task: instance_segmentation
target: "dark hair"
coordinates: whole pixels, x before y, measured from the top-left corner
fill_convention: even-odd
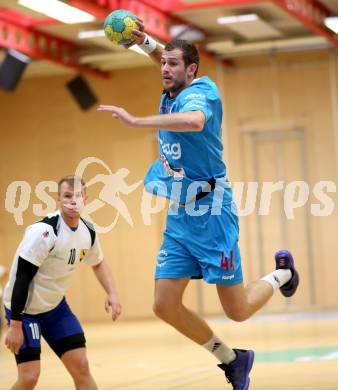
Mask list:
[[[197,64],[197,68],[194,75],[195,78],[197,74],[200,61],[199,54],[197,49],[195,45],[185,40],[179,39],[175,39],[165,45],[164,50],[169,51],[171,51],[177,49],[181,50],[183,55],[183,59],[186,67],[189,65],[194,63]]]
[[[60,192],[60,188],[63,183],[65,182],[71,186],[74,187],[74,184],[80,183],[84,190],[85,192],[86,186],[84,181],[80,176],[72,175],[67,175],[59,180],[58,185],[58,192]]]

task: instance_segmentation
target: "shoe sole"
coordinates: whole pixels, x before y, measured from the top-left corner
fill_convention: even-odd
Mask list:
[[[294,295],[298,287],[299,283],[299,275],[295,268],[294,270],[293,268],[293,275],[291,280],[289,281],[292,282],[292,289],[290,290],[286,289],[282,290],[281,288],[281,293],[286,297],[290,297]],[[285,286],[287,286],[286,284]]]
[[[254,360],[254,351],[249,350],[248,352],[249,354],[248,366],[247,375],[247,380],[244,386],[243,390],[248,390],[249,388],[250,381],[249,374],[252,368]]]
[[[298,287],[299,283],[299,274],[296,269],[294,263],[293,257],[291,253],[289,251],[283,250],[285,251],[280,251],[276,253],[276,257],[280,252],[284,252],[285,257],[287,257],[290,261],[290,267],[288,267],[291,271],[292,272],[292,276],[289,282],[285,285],[280,288],[282,295],[286,297],[290,297],[294,295]],[[288,287],[289,283],[292,287],[290,291]],[[282,268],[275,268],[278,269],[288,269],[284,267],[280,267]],[[276,266],[277,264],[277,258],[276,260]]]

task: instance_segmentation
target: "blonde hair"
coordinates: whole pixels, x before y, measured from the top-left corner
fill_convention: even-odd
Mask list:
[[[61,186],[64,182],[68,184],[73,187],[77,184],[81,183],[82,188],[86,193],[86,184],[82,178],[82,177],[75,175],[67,175],[60,179],[58,183],[58,193],[60,193],[60,188]]]

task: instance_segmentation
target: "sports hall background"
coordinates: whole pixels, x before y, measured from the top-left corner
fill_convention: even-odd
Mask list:
[[[332,101],[332,84],[329,71],[338,72],[332,53],[324,52],[308,55],[277,55],[272,59],[263,59],[258,62],[218,71],[214,64],[204,60],[200,73],[209,75],[224,92],[224,123],[225,157],[230,181],[254,181],[253,165],[259,165],[259,179],[273,182],[298,180],[307,181],[311,190],[308,205],[319,201],[311,194],[316,183],[323,180],[337,182],[336,130],[334,124],[335,108]],[[81,112],[64,86],[70,76],[23,79],[14,95],[0,92],[1,128],[1,234],[2,262],[8,267],[26,226],[39,218],[32,213],[34,203],[46,206],[34,193],[35,186],[42,180],[58,180],[61,176],[74,172],[79,162],[85,157],[94,156],[104,161],[115,172],[122,167],[131,171],[126,181],[130,184],[142,179],[156,155],[156,138],[152,130],[131,129],[123,126],[108,114],[95,111]],[[294,252],[303,274],[301,291],[287,305],[288,310],[304,310],[315,307],[331,309],[337,306],[336,283],[336,266],[338,214],[336,206],[332,215],[325,217],[313,217],[306,207],[295,209],[295,220],[284,219],[283,204],[277,192],[272,198],[271,213],[260,218],[264,256],[264,264],[259,259],[257,219],[258,201],[253,214],[240,220],[241,235],[240,243],[247,281],[273,268],[273,252],[282,245],[282,224],[286,224],[289,247]],[[120,195],[128,207],[134,222],[133,228],[121,217],[113,230],[100,236],[105,255],[112,267],[124,307],[123,318],[144,318],[152,315],[153,269],[164,226],[163,213],[153,216],[151,226],[144,225],[141,214],[142,186],[130,195]],[[156,67],[115,71],[110,80],[87,77],[102,103],[120,105],[136,115],[151,115],[157,112],[161,87],[159,71]],[[106,317],[100,305],[96,304],[103,295],[90,270],[80,269],[68,294],[70,301],[82,320],[102,320]],[[27,181],[32,189],[29,207],[23,214],[24,226],[17,226],[13,216],[4,208],[6,191],[10,183],[19,180]],[[202,286],[205,314],[221,313],[212,290]],[[304,135],[300,139],[293,135],[283,140],[271,138],[257,140],[250,128],[259,132],[276,132],[285,134],[297,130]],[[96,221],[103,226],[109,225],[117,213],[112,206],[108,205],[96,213]],[[279,178],[276,170],[277,146],[283,146],[282,162],[285,177]],[[85,178],[88,182],[97,173],[106,174],[104,168],[95,165],[86,170]],[[283,310],[286,303],[277,295],[269,305],[269,310]],[[193,282],[188,304],[196,308],[198,292]],[[87,192],[91,198],[97,197],[103,185],[97,184]],[[337,205],[337,193],[328,193],[333,200]],[[273,105],[277,95],[278,107]]]
[[[295,219],[286,219],[283,207],[284,188],[272,196],[271,211],[265,216],[257,216],[258,200],[253,214],[240,218],[240,245],[246,282],[273,270],[273,251],[285,246],[293,252],[299,266],[302,278],[299,291],[293,299],[285,300],[277,293],[262,312],[267,313],[299,313],[337,311],[338,196],[336,192],[328,193],[335,206],[331,215],[319,217],[311,215],[311,204],[319,203],[313,193],[314,186],[320,181],[338,182],[338,65],[336,48],[328,49],[270,53],[238,58],[234,64],[225,64],[203,56],[199,75],[208,75],[217,83],[223,96],[224,118],[223,124],[224,156],[228,169],[229,179],[233,182],[268,181],[289,183],[296,180],[308,183],[310,194],[307,204],[295,210]],[[33,74],[24,76],[13,94],[0,90],[0,126],[1,142],[0,165],[1,204],[0,213],[0,262],[9,268],[13,255],[27,225],[39,219],[33,212],[34,204],[46,205],[35,195],[35,188],[42,181],[57,181],[64,175],[73,173],[81,160],[90,156],[104,161],[113,172],[126,167],[130,172],[125,181],[132,184],[142,179],[157,154],[156,131],[151,129],[131,129],[122,125],[107,113],[97,112],[95,108],[82,112],[64,85],[77,74],[70,70],[67,74],[45,75]],[[122,216],[110,232],[99,235],[105,255],[111,266],[123,307],[122,321],[152,319],[153,270],[164,227],[165,211],[152,216],[152,225],[145,225],[141,215],[142,185],[130,195],[120,194],[132,217],[134,226],[130,226]],[[151,115],[157,112],[161,90],[160,70],[148,65],[143,67],[115,69],[108,80],[86,74],[86,79],[101,103],[118,105],[136,115]],[[79,267],[67,295],[70,305],[84,323],[109,321],[103,309],[104,294],[96,281],[89,267]],[[185,298],[187,305],[205,315],[221,316],[222,312],[213,287],[192,281]],[[28,207],[23,214],[23,225],[17,225],[12,214],[5,209],[6,188],[14,181],[27,181],[32,190]],[[93,215],[93,219],[102,226],[110,225],[117,213],[113,206],[107,204]],[[84,180],[88,181],[98,174],[108,174],[102,166],[93,164],[85,170]],[[99,182],[87,189],[90,199],[98,199],[104,184]]]

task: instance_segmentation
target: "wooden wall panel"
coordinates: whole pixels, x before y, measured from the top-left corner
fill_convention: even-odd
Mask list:
[[[141,180],[156,155],[155,132],[151,130],[127,129],[107,113],[99,113],[94,109],[82,113],[64,86],[69,78],[63,76],[28,79],[23,80],[14,94],[0,93],[0,127],[1,141],[0,166],[1,206],[0,240],[2,249],[1,262],[9,266],[17,245],[21,239],[25,226],[39,218],[33,212],[33,203],[42,203],[34,193],[36,185],[42,180],[58,180],[61,176],[73,172],[80,161],[89,156],[102,160],[114,173],[123,167],[130,171],[125,181],[131,184]],[[209,74],[224,90],[224,136],[227,141],[225,158],[231,181],[252,180],[253,174],[250,162],[253,158],[242,130],[256,124],[262,132],[267,125],[289,122],[301,127],[305,133],[307,159],[308,181],[311,188],[320,180],[337,181],[335,136],[331,108],[329,61],[279,62],[277,58],[273,63],[259,66],[244,65],[222,72],[213,63],[205,62],[199,74]],[[123,304],[124,318],[139,318],[152,316],[153,270],[164,227],[165,211],[153,217],[151,226],[145,226],[140,211],[143,188],[141,186],[130,195],[120,195],[127,205],[134,223],[132,227],[121,217],[112,231],[100,235],[104,251],[113,271]],[[87,79],[102,103],[119,105],[137,115],[149,115],[157,112],[161,87],[158,69],[154,67],[114,72],[110,80]],[[330,217],[311,217],[310,221],[314,255],[316,292],[316,308],[337,306],[336,296],[335,255],[338,249],[336,236],[338,217],[336,209]],[[85,320],[100,320],[106,318],[102,305],[104,296],[90,270],[81,266],[72,282],[68,297],[79,317]],[[260,271],[257,261],[257,231],[252,216],[241,218],[241,248],[246,281],[258,277]],[[29,207],[23,214],[24,225],[17,225],[12,215],[4,209],[7,185],[16,180],[26,180],[32,189]],[[203,286],[202,291],[204,313],[209,314],[221,313],[214,286]],[[93,215],[103,225],[111,224],[115,210],[107,203]],[[197,283],[192,283],[185,297],[186,304],[193,309],[199,308]],[[84,177],[87,181],[98,174],[108,174],[102,166],[93,164],[86,169]],[[98,183],[87,189],[91,199],[99,199],[103,184]],[[305,293],[303,300],[297,298],[297,309],[308,309],[308,297]],[[292,236],[292,250],[302,243]],[[329,194],[337,205],[337,194]],[[273,303],[277,308],[281,301],[277,297]],[[289,155],[288,167],[292,167],[292,154]],[[278,232],[272,230],[270,235],[277,236]],[[317,202],[312,194],[309,201]],[[307,259],[296,259],[303,263]]]

